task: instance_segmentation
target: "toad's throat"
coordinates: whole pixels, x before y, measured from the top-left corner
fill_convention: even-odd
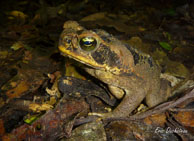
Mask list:
[[[63,46],[59,46],[59,50],[60,50],[63,56],[68,56],[68,57],[73,59],[81,63],[93,68],[97,69],[101,69],[102,70],[103,69],[104,71],[105,66],[104,65],[100,65],[98,64],[94,61],[88,61],[88,59],[84,57],[80,56],[77,55],[68,50],[66,50]]]

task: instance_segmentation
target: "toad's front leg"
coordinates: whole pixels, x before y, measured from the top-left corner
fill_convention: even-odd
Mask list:
[[[145,97],[145,90],[144,92],[143,88],[138,88],[140,89],[136,88],[139,90],[125,90],[125,94],[121,102],[112,112],[106,113],[89,113],[89,115],[95,115],[100,117],[104,119],[104,118],[121,117],[125,117],[129,116],[129,115],[132,111],[138,107],[138,106],[142,101]]]

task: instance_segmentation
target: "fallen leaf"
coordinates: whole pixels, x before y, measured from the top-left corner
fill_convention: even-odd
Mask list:
[[[169,51],[172,50],[172,47],[169,43],[165,42],[159,42],[160,46],[165,49]]]
[[[33,103],[29,105],[29,109],[31,109],[33,111],[38,113],[42,111],[46,111],[52,109],[53,107],[53,106],[49,104],[44,104],[46,103],[42,104],[39,104]]]
[[[39,115],[33,115],[23,121],[26,122],[24,123],[31,124],[39,118]]]
[[[27,82],[26,81],[23,81],[19,82],[19,84],[17,85],[18,86],[12,89],[7,91],[6,94],[9,98],[14,98],[19,97],[25,92],[29,89],[29,86]]]
[[[8,51],[0,51],[0,59],[5,59],[8,55]]]
[[[20,11],[13,10],[15,11],[8,12],[7,14],[14,17],[24,19],[28,17],[27,15]]]
[[[11,50],[12,49],[15,51],[19,49],[24,47],[24,44],[20,41],[19,41],[15,43],[11,46]]]
[[[3,120],[1,118],[0,121],[0,136],[1,136],[5,133],[4,124]]]
[[[166,115],[164,114],[157,114],[150,116],[144,119],[144,122],[149,125],[154,125],[162,127],[164,127],[164,125],[166,121]]]
[[[184,126],[193,127],[194,127],[194,117],[193,119],[194,115],[194,112],[191,112],[186,111],[182,112],[178,112],[178,114],[174,114],[174,118],[181,124]]]

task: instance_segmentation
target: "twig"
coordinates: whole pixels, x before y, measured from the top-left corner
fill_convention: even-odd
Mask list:
[[[192,108],[187,109],[189,108],[171,108],[168,110],[173,112],[178,111],[185,111],[183,112],[188,111],[194,111],[194,109]]]

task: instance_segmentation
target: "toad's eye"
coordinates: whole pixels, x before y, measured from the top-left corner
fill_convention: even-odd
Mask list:
[[[91,37],[84,37],[80,39],[79,44],[80,48],[86,51],[90,51],[94,50],[97,46],[97,40],[95,38]]]

